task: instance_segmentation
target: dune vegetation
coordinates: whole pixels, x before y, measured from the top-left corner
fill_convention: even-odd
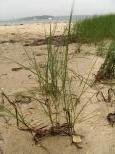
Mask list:
[[[98,42],[106,39],[114,40],[115,38],[115,15],[109,14],[111,15],[107,15],[95,16],[91,18],[83,20],[84,21],[76,22],[74,25],[72,31],[72,39],[73,41],[77,41],[81,42],[86,43]]]
[[[27,131],[31,132],[33,138],[36,144],[40,141],[45,137],[50,136],[54,136],[58,135],[71,137],[72,141],[77,148],[82,148],[78,145],[82,143],[82,135],[78,135],[78,133],[75,128],[77,122],[81,121],[81,122],[94,117],[98,115],[93,110],[90,117],[90,108],[85,114],[84,109],[90,104],[94,107],[93,101],[98,102],[98,95],[103,96],[103,101],[111,103],[112,97],[108,92],[108,99],[104,98],[103,91],[95,86],[95,80],[98,81],[105,79],[109,79],[112,80],[115,76],[115,19],[115,15],[96,16],[73,24],[72,21],[72,13],[71,11],[70,19],[68,24],[65,28],[63,33],[59,37],[63,41],[62,44],[54,45],[54,40],[56,28],[52,29],[52,25],[53,24],[49,23],[49,32],[48,36],[45,32],[45,45],[46,51],[43,62],[39,63],[39,59],[31,47],[31,53],[26,50],[29,48],[23,45],[24,54],[27,60],[27,65],[25,62],[24,64],[19,61],[5,57],[7,60],[17,64],[20,68],[29,72],[31,76],[35,79],[36,85],[34,93],[28,93],[26,96],[23,92],[21,95],[21,99],[19,101],[16,97],[15,93],[13,98],[9,96],[1,89],[1,100],[0,111],[3,117],[13,117],[16,121],[17,126],[20,130]],[[70,61],[73,57],[80,53],[82,57],[88,59],[83,55],[79,52],[76,53],[75,50],[71,51],[69,49],[71,42],[77,42],[76,44],[90,43],[101,44],[98,48],[100,53],[106,57],[104,62],[101,66],[97,74],[93,74],[94,67],[97,62],[97,55],[94,55],[96,58],[93,63],[88,69],[88,72],[84,76],[78,72],[76,70],[77,65],[75,65],[75,69],[73,69],[74,65]],[[43,117],[45,117],[48,123],[44,123],[38,127],[33,127],[32,125],[24,115],[18,103],[22,101],[22,99],[26,99],[26,102],[36,103],[41,111],[43,111]],[[115,121],[115,114],[113,113],[105,115],[109,123],[113,125]],[[110,40],[109,47],[105,49],[104,40]],[[17,72],[17,68],[11,70]],[[115,96],[114,90],[110,89]],[[84,61],[81,62],[85,65]],[[75,62],[78,60],[76,58]],[[81,119],[79,120],[80,115]],[[81,66],[81,70],[83,69]]]

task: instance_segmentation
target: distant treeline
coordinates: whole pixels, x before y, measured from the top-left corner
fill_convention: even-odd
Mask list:
[[[3,24],[1,25],[6,24],[16,24],[27,23],[42,22],[40,21],[46,22],[50,19],[54,20],[52,21],[63,22],[68,22],[69,20],[69,16],[55,16],[47,15],[44,15],[40,16],[35,16],[20,18],[16,18],[8,20],[0,20],[0,24]],[[74,20],[72,21],[78,21],[83,20],[89,18],[93,17],[91,16],[93,15],[73,15],[72,19]]]

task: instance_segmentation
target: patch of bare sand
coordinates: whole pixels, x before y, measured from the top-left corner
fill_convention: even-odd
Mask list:
[[[37,39],[43,39],[45,36],[45,34],[48,35],[50,30],[50,24],[48,23],[38,23],[33,24],[29,24],[9,26],[0,26],[0,41],[1,43],[5,41],[8,42],[6,41],[20,42],[22,43],[31,41]],[[55,24],[52,24],[52,32],[54,28],[55,30],[56,28],[56,35],[61,35],[64,30],[64,29],[66,25],[65,23],[59,23]]]
[[[111,108],[112,107],[107,107],[105,103],[103,102],[101,97],[101,103],[94,97],[91,102],[85,109],[79,119],[80,120],[76,124],[75,131],[84,136],[82,145],[83,147],[82,149],[78,149],[73,145],[71,145],[71,139],[68,137],[62,137],[58,136],[54,137],[49,137],[43,140],[42,143],[43,147],[34,144],[31,134],[29,133],[17,130],[16,126],[13,125],[12,120],[9,125],[7,125],[4,120],[0,117],[0,131],[1,135],[0,140],[0,146],[2,150],[5,154],[46,154],[50,151],[50,154],[71,154],[69,153],[78,154],[115,154],[115,127],[112,128],[108,123],[106,119],[106,116]],[[36,36],[42,37],[44,33],[42,33],[44,29],[42,24],[32,24],[30,25],[25,25],[5,27],[0,27],[0,40],[15,39],[19,39],[21,33],[21,42],[13,43],[4,43],[0,44],[0,56],[3,58],[0,58],[0,88],[3,88],[7,94],[13,94],[22,91],[30,90],[37,85],[31,73],[26,70],[22,69],[17,71],[12,71],[12,68],[20,67],[12,61],[7,60],[2,57],[7,57],[28,65],[28,60],[25,54],[23,45],[22,47],[23,40],[31,38],[38,37]],[[78,44],[71,44],[69,53],[71,58],[69,67],[73,69],[78,73],[86,78],[91,70],[90,79],[94,78],[94,75],[98,70],[100,66],[103,61],[103,59],[91,54],[96,52],[95,46],[91,46],[83,45],[81,49],[81,53],[73,55],[73,54],[77,48]],[[43,114],[38,105],[33,102],[27,105],[26,104],[22,105],[23,112],[30,123],[34,126],[38,127],[40,123],[46,124],[48,121],[46,117]],[[46,46],[42,46],[30,47],[29,45],[26,49],[30,54],[34,51],[37,59],[40,63],[44,61],[47,53],[46,50]],[[82,99],[82,102],[86,101],[90,96],[96,92],[96,88],[98,88],[102,85],[98,85],[96,87],[88,88],[85,94]],[[78,87],[79,83],[75,87],[76,93],[80,93]],[[108,87],[103,85],[102,86],[104,90]],[[96,116],[89,118],[95,114]],[[59,28],[59,33],[62,32]],[[88,53],[90,49],[90,54]],[[91,71],[93,67],[93,72]],[[63,24],[62,28],[63,30]]]

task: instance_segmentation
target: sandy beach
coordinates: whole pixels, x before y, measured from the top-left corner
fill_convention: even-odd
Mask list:
[[[42,146],[38,145],[35,145],[31,133],[22,131],[17,129],[15,119],[8,118],[6,123],[5,119],[0,116],[0,154],[59,154],[115,154],[115,127],[111,127],[108,123],[106,117],[108,113],[114,110],[114,104],[111,108],[111,105],[104,102],[102,98],[96,99],[98,98],[94,97],[84,110],[82,115],[76,124],[75,129],[77,133],[83,135],[82,143],[80,143],[83,149],[79,149],[71,144],[71,138],[62,136],[48,137],[41,142]],[[42,65],[46,59],[47,53],[47,46],[43,41],[45,37],[45,32],[48,36],[49,30],[49,24],[37,23],[33,24],[16,25],[8,26],[0,26],[0,89],[4,91],[8,95],[13,95],[19,93],[25,93],[34,89],[37,87],[37,83],[32,73],[27,70],[22,68],[17,64],[14,61],[20,62],[22,64],[28,65],[28,59],[25,50],[32,56],[33,51],[38,62]],[[97,50],[97,46],[93,44],[84,44],[80,47],[81,52],[77,53],[79,43],[73,43],[69,45],[69,56],[70,58],[69,67],[84,77],[86,78],[91,70],[90,79],[94,80],[95,75],[99,69],[104,60],[103,58],[96,55]],[[19,104],[22,111],[28,122],[33,126],[37,128],[41,123],[45,125],[48,121],[40,109],[39,105],[34,102],[27,104]],[[87,92],[84,95],[82,101],[87,101],[92,95],[96,93],[97,89],[101,89],[107,98],[107,90],[112,86],[110,84],[104,85],[100,83],[88,88]],[[66,25],[65,23],[58,23],[57,26],[53,23],[52,28],[56,26],[55,36],[60,36],[63,32]],[[78,93],[79,89],[77,85],[75,85],[76,93]],[[83,117],[87,115],[89,115],[85,121]],[[91,71],[92,66],[93,66],[93,70]],[[13,60],[8,60],[7,58],[11,59]],[[79,86],[79,80],[78,83]]]

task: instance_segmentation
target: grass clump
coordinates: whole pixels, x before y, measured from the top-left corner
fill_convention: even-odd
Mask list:
[[[29,66],[24,65],[19,62],[13,60],[13,61],[33,74],[37,81],[37,89],[32,96],[31,94],[27,98],[30,100],[37,102],[38,105],[40,109],[42,109],[46,116],[48,120],[48,124],[45,124],[45,126],[38,128],[33,128],[25,119],[23,115],[20,111],[18,106],[16,100],[12,101],[7,95],[2,92],[3,101],[1,102],[5,102],[5,100],[10,103],[10,104],[13,108],[15,112],[15,113],[10,112],[10,110],[6,110],[15,117],[17,121],[17,125],[19,129],[20,128],[19,123],[23,124],[27,129],[33,133],[34,131],[34,138],[35,142],[39,141],[42,137],[44,137],[48,135],[68,135],[72,137],[76,135],[75,130],[75,126],[76,122],[83,111],[84,109],[94,96],[94,95],[80,106],[80,103],[82,95],[87,91],[88,83],[88,79],[93,68],[92,66],[91,70],[86,79],[82,78],[83,79],[79,79],[81,81],[80,84],[81,88],[79,91],[79,95],[76,91],[75,86],[79,84],[77,79],[82,77],[68,67],[68,63],[69,65],[69,45],[71,37],[71,30],[72,22],[71,24],[72,18],[72,12],[71,14],[69,22],[69,23],[62,37],[63,37],[64,42],[63,46],[54,46],[53,43],[53,39],[55,31],[55,29],[52,30],[52,27],[50,23],[50,31],[49,35],[47,39],[47,55],[45,60],[43,63],[43,67],[39,66],[41,65],[38,61],[37,57],[36,57],[34,51],[32,56],[25,50],[26,55],[28,58],[28,62]]]
[[[96,79],[97,80],[105,80],[110,79],[108,80],[115,79],[115,41],[113,41],[110,45],[109,50],[108,48],[108,52],[106,56],[105,60],[100,69],[98,72]]]
[[[76,117],[75,113],[77,100],[77,96],[73,93],[72,88],[72,77],[73,76],[69,75],[68,62],[69,58],[68,57],[69,45],[69,41],[71,28],[71,24],[72,16],[70,16],[70,20],[67,29],[66,34],[65,31],[63,35],[64,41],[64,46],[60,48],[58,45],[57,47],[53,46],[53,37],[55,29],[54,29],[52,33],[52,28],[50,23],[50,34],[47,40],[47,56],[45,66],[42,70],[39,68],[39,64],[37,64],[37,61],[34,56],[33,66],[35,66],[33,71],[37,76],[38,85],[40,85],[40,90],[44,101],[44,97],[46,99],[42,105],[43,109],[49,118],[52,129],[54,129],[65,124],[68,129],[66,132],[68,133],[66,134],[73,134],[74,132],[74,126]]]
[[[110,42],[108,41],[102,41],[98,43],[97,46],[97,50],[96,55],[100,57],[106,57],[107,53],[111,43],[111,40]]]
[[[85,19],[85,20],[78,22],[75,23],[73,27],[73,40],[75,41],[79,41],[85,43],[90,43],[94,42],[93,43],[101,41],[105,39],[110,39],[114,40],[115,38],[115,15],[102,15],[100,16],[95,16],[89,19]]]

